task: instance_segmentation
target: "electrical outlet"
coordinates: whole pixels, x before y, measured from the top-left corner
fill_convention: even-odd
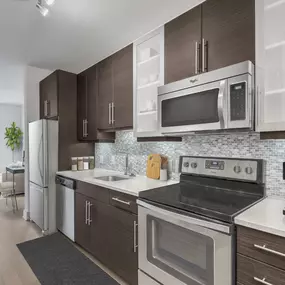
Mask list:
[[[112,155],[111,160],[111,164],[114,165],[116,164],[116,159],[114,155]]]
[[[103,155],[100,155],[100,164],[103,164],[104,163],[104,159]]]

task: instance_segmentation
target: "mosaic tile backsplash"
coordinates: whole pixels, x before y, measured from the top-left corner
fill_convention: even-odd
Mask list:
[[[138,143],[134,137],[132,132],[121,131],[116,133],[116,141],[114,144],[108,143],[95,143],[95,157],[96,167],[113,170],[124,171],[125,161],[125,153],[128,153],[132,172],[138,174],[145,174],[147,156],[151,153],[158,153],[167,156],[170,161],[170,173],[173,178],[178,178],[172,171],[172,166],[180,155],[207,156],[227,157],[250,158],[262,159],[266,160],[266,179],[265,177],[267,195],[274,196],[280,196],[285,198],[285,182],[282,175],[283,161],[285,162],[285,140],[260,140],[259,134],[234,134],[212,135],[200,135],[184,136],[182,142],[158,142]]]

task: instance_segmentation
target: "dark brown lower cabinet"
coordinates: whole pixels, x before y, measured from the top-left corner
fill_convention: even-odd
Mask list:
[[[105,202],[94,199],[94,197],[102,197],[103,188],[109,196],[109,190],[105,188],[94,186],[91,198],[76,192],[75,240],[78,244],[88,251],[108,268],[119,276],[129,284],[134,285],[138,285],[138,269],[137,226],[137,215],[124,209],[120,209],[104,199]],[[76,191],[87,193],[82,187],[87,187],[89,188],[93,186],[82,183],[78,183],[80,188]],[[90,207],[86,211],[86,202]],[[90,217],[90,222],[85,221]],[[134,198],[130,196],[130,201]],[[128,199],[126,195],[123,198]]]
[[[75,209],[76,213],[75,218],[75,241],[85,249],[89,251],[91,250],[91,228],[86,222],[87,205],[88,199],[86,196],[76,193],[75,204]]]
[[[120,276],[126,281],[130,284],[138,284],[138,267],[137,228],[137,215],[132,214],[125,211],[117,208],[111,205],[110,213],[109,234],[108,247],[110,252],[109,253],[111,257],[109,265],[111,270],[112,270]]]

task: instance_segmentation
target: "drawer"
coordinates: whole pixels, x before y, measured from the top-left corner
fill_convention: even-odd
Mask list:
[[[237,254],[237,282],[246,285],[285,285],[285,271],[276,268],[272,266],[266,264],[244,256]]]
[[[95,200],[109,204],[109,190],[106,188],[105,188],[95,185],[92,184],[79,181],[78,180],[76,187],[76,192],[84,195],[91,198],[95,199]]]
[[[273,235],[259,231],[239,226],[237,229],[237,252],[244,255],[258,260],[278,268],[285,270],[285,238]]]
[[[109,195],[110,195],[109,198],[110,204],[116,207],[130,212],[136,214],[138,213],[136,201],[138,197],[126,194],[116,191],[110,190]]]

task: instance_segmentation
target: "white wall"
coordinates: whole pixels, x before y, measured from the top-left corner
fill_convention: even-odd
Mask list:
[[[25,123],[24,130],[25,128],[24,147],[26,156],[25,161],[25,207],[23,216],[27,221],[29,218],[30,201],[29,196],[29,160],[28,143],[29,139],[28,134],[28,126],[30,122],[34,121],[39,120],[39,82],[49,75],[53,71],[28,66],[25,70],[24,91],[24,119]]]
[[[5,134],[5,129],[6,127],[10,127],[12,122],[15,122],[17,126],[21,128],[22,124],[22,105],[8,104],[4,103],[0,103],[0,172],[5,172],[5,167],[9,165],[13,162],[11,149],[6,146],[6,140],[4,140]],[[22,159],[22,149],[18,149],[20,150],[15,150],[14,155],[14,161],[21,161]]]

